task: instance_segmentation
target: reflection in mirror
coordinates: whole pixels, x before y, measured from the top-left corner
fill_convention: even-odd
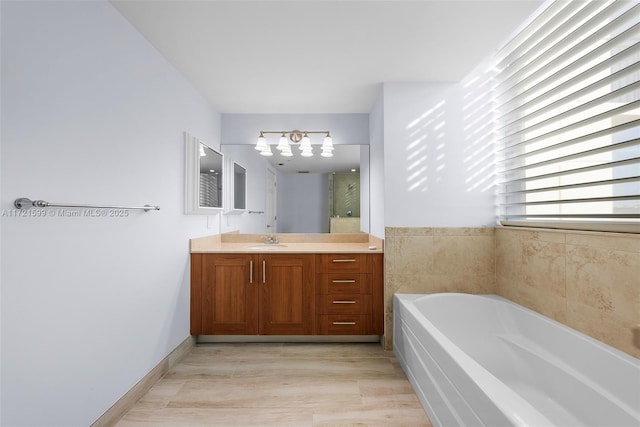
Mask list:
[[[360,231],[360,173],[336,173],[329,175],[330,211],[330,233],[356,233]]]
[[[237,210],[246,210],[246,169],[235,162],[233,162],[233,208]]]
[[[360,217],[360,177],[359,173],[334,173],[329,176],[330,180],[330,188],[331,217],[337,217],[343,216],[350,217]]]
[[[186,213],[191,214],[210,214],[215,213],[222,208],[223,180],[223,155],[212,149],[196,138],[185,132],[186,148],[186,186],[185,190],[186,198]]]
[[[334,157],[326,158],[317,155],[310,158],[301,157],[295,149],[293,157],[282,157],[276,149],[271,157],[261,156],[252,145],[221,144],[221,151],[227,156],[237,160],[247,167],[247,211],[255,213],[244,217],[243,228],[258,233],[270,232],[266,228],[265,210],[267,169],[276,172],[277,192],[275,196],[277,221],[274,228],[277,233],[317,233],[340,232],[369,232],[369,147],[365,145],[335,145]],[[334,195],[333,184],[343,195]],[[350,178],[343,185],[341,176]],[[331,221],[340,223],[332,227]]]
[[[199,207],[210,208],[222,208],[222,155],[200,142],[199,149],[200,162],[199,175]]]

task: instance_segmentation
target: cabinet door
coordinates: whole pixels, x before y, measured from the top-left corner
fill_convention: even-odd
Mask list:
[[[260,313],[260,334],[271,335],[290,335],[315,334],[315,260],[314,255],[302,254],[274,254],[263,256],[258,267],[263,270],[259,273],[261,290]]]
[[[258,333],[258,298],[259,286],[256,274],[257,261],[254,256],[243,254],[205,254],[202,263],[202,292],[201,296],[202,306],[201,311],[202,321],[201,334],[225,334],[254,335]]]

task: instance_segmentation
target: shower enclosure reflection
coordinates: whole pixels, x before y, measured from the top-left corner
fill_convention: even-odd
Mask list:
[[[329,197],[330,219],[330,233],[356,233],[360,231],[360,173],[335,173],[329,175]]]

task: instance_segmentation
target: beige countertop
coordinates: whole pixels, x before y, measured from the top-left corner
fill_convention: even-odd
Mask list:
[[[264,244],[266,235],[260,234],[225,233],[220,235],[207,236],[190,240],[190,253],[341,253],[383,253],[383,240],[365,233],[347,234],[327,234],[285,233],[274,235],[278,238],[279,244]]]

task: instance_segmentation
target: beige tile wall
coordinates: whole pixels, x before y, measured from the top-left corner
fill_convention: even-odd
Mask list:
[[[392,349],[393,313],[393,293],[416,293],[459,292],[482,294],[496,293],[578,330],[636,357],[640,357],[640,235],[557,230],[544,230],[513,227],[481,228],[397,228],[387,227],[385,238],[385,349]]]
[[[636,357],[640,357],[640,249],[640,235],[554,230],[545,230],[499,227],[496,231],[496,286],[498,294],[541,313]]]
[[[494,228],[401,228],[387,227],[385,234],[385,349],[392,349],[393,313],[393,296],[396,292],[405,293],[422,293],[457,292],[482,294],[495,293],[495,279]]]

